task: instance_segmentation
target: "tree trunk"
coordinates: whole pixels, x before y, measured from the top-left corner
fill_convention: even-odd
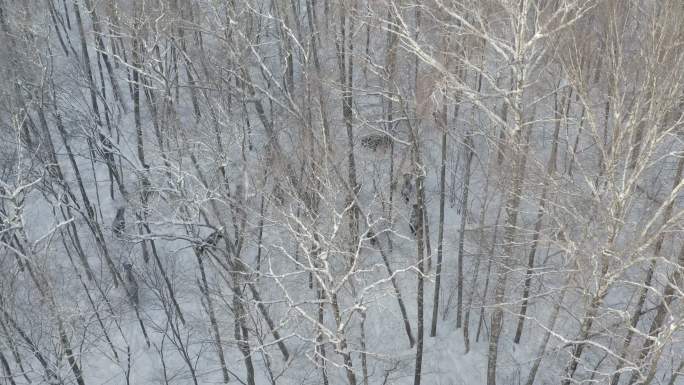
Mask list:
[[[395,274],[392,269],[387,254],[383,249],[379,240],[378,243],[378,249],[381,255],[389,276],[393,287],[394,295],[396,296],[399,308],[402,316],[404,327],[407,337],[409,341],[409,346],[412,348],[415,342],[412,331],[406,308],[397,282]],[[388,234],[387,239],[391,244],[391,238]]]
[[[416,193],[418,213],[417,214],[416,233],[418,277],[417,282],[417,345],[414,378],[414,385],[421,385],[422,370],[424,325],[424,303],[423,299],[424,295],[424,262],[423,223],[424,214],[423,181],[424,177],[422,173],[423,171],[420,167],[420,158],[418,147],[418,143],[413,142],[416,171],[418,172]]]
[[[437,251],[437,259],[435,277],[435,283],[433,301],[433,308],[430,334],[431,338],[436,336],[437,330],[439,303],[441,284],[442,261],[443,255],[444,219],[445,205],[445,181],[448,139],[447,130],[447,118],[446,97],[444,97],[442,108],[439,117],[436,119],[439,127],[442,129],[441,148],[440,181],[440,194],[439,219]],[[457,121],[457,113],[454,120]]]
[[[207,279],[201,253],[195,251],[196,256],[200,272],[201,282],[200,290],[203,294],[206,301],[206,310],[209,317],[220,365],[224,383],[228,383],[230,380],[224,355],[223,346],[220,331],[216,317]]]
[[[515,251],[515,238],[518,213],[526,164],[527,150],[527,143],[531,130],[526,124],[523,118],[522,98],[524,75],[519,68],[514,93],[514,101],[516,114],[513,131],[509,140],[510,148],[514,170],[513,175],[512,187],[508,192],[505,207],[506,217],[504,233],[504,244],[503,255],[497,270],[497,283],[494,294],[494,308],[491,319],[491,332],[488,350],[487,385],[496,385],[497,360],[498,356],[499,340],[503,326],[503,319],[504,313],[502,307],[505,301],[506,284],[508,275],[512,269],[511,261]],[[522,131],[526,131],[524,144],[521,140]]]
[[[527,379],[526,385],[534,385],[535,378],[543,358],[547,353],[547,348],[549,340],[559,314],[561,306],[562,305],[567,287],[563,287],[559,297],[554,306],[552,313],[548,322],[548,326],[538,350],[537,356],[534,361]]]
[[[534,230],[532,244],[528,257],[528,262],[525,276],[521,308],[519,315],[514,339],[514,343],[519,343],[522,333],[527,312],[530,288],[534,266],[536,253],[538,247],[543,218],[546,206],[548,185],[556,170],[557,155],[558,149],[558,141],[561,123],[561,117],[567,113],[568,108],[563,112],[560,111],[567,97],[568,105],[571,98],[571,94],[563,97],[559,104],[558,97],[558,92],[555,95],[555,125],[552,142],[552,146],[547,165],[546,175],[544,179]]]
[[[457,309],[456,328],[461,328],[462,324],[463,282],[463,264],[464,252],[465,230],[468,214],[468,202],[470,186],[471,163],[474,153],[472,139],[470,134],[466,134],[466,138],[464,143],[465,149],[466,162],[464,172],[463,193],[461,203],[461,217],[458,248],[457,271]]]

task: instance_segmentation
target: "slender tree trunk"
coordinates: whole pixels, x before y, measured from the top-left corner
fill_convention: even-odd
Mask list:
[[[354,371],[351,355],[349,351],[346,338],[343,327],[344,327],[339,305],[337,294],[333,292],[330,296],[333,313],[337,329],[337,333],[336,337],[338,341],[338,353],[343,359],[345,371],[349,385],[356,385],[356,375]]]
[[[323,138],[325,150],[332,155],[333,153],[333,140],[331,136],[324,99],[323,84],[320,80],[322,77],[322,71],[318,51],[319,42],[317,38],[318,32],[315,16],[314,0],[306,0],[307,12],[307,19],[311,36],[311,46],[314,65],[318,81],[315,82],[317,86],[318,106],[320,111],[323,130]]]
[[[70,146],[67,139],[65,129],[62,123],[60,115],[56,114],[57,127],[61,137],[74,172],[86,213],[82,213],[95,239],[97,245],[104,256],[107,266],[112,276],[115,287],[122,281],[121,277],[110,255],[104,240],[104,236],[99,223],[95,215],[93,207],[88,197],[81,174]],[[83,255],[81,261],[87,270],[92,270]],[[42,111],[40,113],[41,120],[47,131],[47,123]],[[57,172],[64,185],[68,190],[68,184],[64,180],[61,171]],[[75,197],[68,193],[74,202]]]
[[[504,158],[505,151],[506,135],[506,131],[508,128],[506,124],[508,120],[509,105],[507,101],[504,99],[501,109],[500,118],[504,125],[500,129],[499,138],[499,142],[497,145],[497,163],[500,167]],[[499,82],[497,78],[497,86]]]
[[[429,222],[429,215],[427,207],[423,211],[424,219],[423,217],[424,234],[426,253],[425,260],[426,266],[425,270],[427,275],[431,272],[432,262],[432,253],[430,237]]]
[[[516,113],[512,136],[509,141],[513,164],[513,176],[512,187],[508,192],[505,205],[506,219],[504,233],[503,255],[497,270],[497,282],[494,294],[494,308],[491,319],[491,332],[488,350],[487,385],[496,385],[496,379],[499,339],[503,328],[504,314],[502,307],[505,301],[505,296],[507,279],[512,267],[511,262],[514,256],[515,248],[515,237],[518,213],[520,203],[527,156],[527,143],[522,143],[521,139],[522,131],[526,131],[525,135],[528,139],[531,129],[525,126],[523,115],[522,98],[524,75],[520,68],[516,81],[514,101]]]
[[[114,74],[111,62],[104,43],[104,33],[102,30],[101,22],[96,12],[96,9],[91,0],[85,0],[85,4],[91,16],[94,35],[98,52],[103,58],[115,99],[119,103],[124,111],[127,112],[127,106],[122,98],[120,88]],[[81,16],[78,14],[77,18]]]
[[[491,269],[492,263],[494,259],[494,253],[496,249],[497,243],[499,224],[500,215],[502,211],[502,207],[499,207],[497,214],[497,218],[494,225],[493,230],[494,228],[493,238],[489,254],[487,270],[485,276],[485,286],[483,292],[478,323],[478,326],[476,334],[476,342],[479,342],[480,335],[485,316],[485,307],[487,303],[487,298],[490,279],[491,273]]]
[[[422,378],[423,351],[424,349],[424,279],[425,269],[424,265],[425,259],[425,228],[424,224],[425,214],[425,202],[424,187],[425,171],[421,155],[420,148],[421,144],[419,140],[417,131],[418,127],[411,125],[409,129],[411,145],[411,150],[412,164],[416,178],[416,229],[417,265],[418,270],[416,295],[417,305],[417,328],[416,355],[414,375],[414,385],[420,385]],[[413,71],[413,86],[414,106],[417,105],[416,94],[418,74],[420,61],[416,56]],[[414,39],[418,40],[421,21],[421,10],[418,6],[415,10],[415,20],[416,30]]]
[[[228,383],[230,380],[224,355],[223,346],[220,331],[214,309],[214,307],[207,279],[201,253],[195,251],[196,256],[200,272],[201,282],[201,291],[204,295],[206,302],[206,309],[209,316],[211,326],[216,347],[224,383]]]
[[[580,328],[579,335],[576,339],[578,342],[571,345],[572,348],[571,357],[564,370],[564,377],[561,383],[563,385],[568,385],[574,380],[572,379],[577,368],[588,339],[599,308],[603,302],[608,289],[606,281],[606,276],[609,269],[609,256],[606,252],[602,252],[600,258],[600,271],[598,275],[599,284],[596,292],[592,295],[591,300],[583,317]],[[609,237],[607,250],[611,249],[617,235],[617,224],[613,223],[610,237]]]
[[[3,370],[5,374],[3,377],[8,381],[10,385],[16,385],[16,383],[14,379],[14,375],[4,354],[0,350],[0,362],[2,365]]]
[[[544,179],[534,230],[531,249],[528,255],[528,262],[525,276],[521,308],[518,319],[514,341],[516,344],[520,342],[528,307],[529,295],[536,254],[539,242],[544,213],[545,212],[548,186],[552,177],[556,170],[558,146],[558,141],[561,123],[561,117],[567,113],[567,107],[564,112],[560,112],[566,98],[569,102],[571,95],[564,97],[559,104],[557,92],[555,97],[555,117],[556,121],[553,135],[551,151],[547,165],[546,175]]]
[[[338,53],[338,64],[340,72],[340,82],[342,85],[342,110],[346,129],[348,145],[348,178],[352,191],[348,199],[348,203],[351,207],[350,214],[350,228],[351,246],[355,250],[359,235],[359,214],[356,205],[356,197],[360,188],[357,181],[355,156],[354,151],[353,114],[353,95],[352,91],[353,83],[353,39],[351,35],[354,29],[353,18],[348,18],[346,15],[347,10],[345,4],[341,3],[340,10],[340,40],[336,42]],[[347,27],[350,29],[347,34]],[[354,4],[351,9],[355,9]]]
[[[550,318],[548,322],[548,326],[541,343],[540,343],[537,355],[534,361],[526,382],[526,385],[533,385],[539,368],[545,354],[547,354],[547,348],[549,340],[550,340],[551,332],[554,328],[556,322],[564,299],[567,287],[563,287],[559,296],[559,298],[554,305]]]
[[[69,51],[67,48],[61,33],[60,30],[56,15],[57,11],[55,8],[54,3],[50,0],[46,0],[55,31],[61,46],[66,56],[69,56]]]
[[[361,347],[362,369],[363,379],[363,385],[369,385],[369,378],[366,349],[367,351],[366,344],[365,324],[366,322],[366,312],[362,310],[361,317],[360,329]]]
[[[645,360],[651,353],[661,333],[667,331],[662,327],[667,319],[668,312],[671,312],[671,304],[677,297],[675,293],[684,283],[684,278],[681,268],[676,268],[662,295],[662,298],[656,309],[656,313],[649,328],[648,337],[644,341],[639,353],[638,361],[640,367],[646,364]],[[684,266],[684,244],[680,249],[677,265]],[[639,371],[634,371],[632,374],[628,383],[630,385],[635,383],[640,373]],[[657,360],[651,364],[653,371],[657,366]],[[684,162],[684,157],[679,163]]]
[[[108,345],[111,350],[114,357],[119,362],[119,357],[116,349],[113,344],[98,308],[90,293],[90,290],[87,285],[83,279],[82,275],[74,262],[71,254],[71,250],[68,248],[67,243],[65,238],[62,238],[62,242],[66,253],[73,268],[85,292],[89,302]]]
[[[423,299],[424,295],[424,267],[423,220],[424,201],[423,200],[423,178],[422,169],[418,169],[420,162],[420,156],[417,148],[414,148],[414,153],[417,171],[419,173],[417,179],[417,205],[418,209],[416,229],[417,257],[418,278],[417,283],[417,343],[416,358],[414,376],[414,385],[420,385],[422,376],[423,345],[424,327],[424,303]],[[418,147],[417,143],[414,142],[413,146]]]
[[[443,255],[444,222],[445,202],[445,181],[448,139],[447,130],[447,118],[446,97],[445,95],[438,120],[438,126],[442,129],[441,148],[440,181],[440,195],[439,218],[437,253],[437,259],[435,277],[435,284],[433,300],[433,307],[430,336],[435,338],[437,331],[438,315],[441,284],[442,261]],[[458,116],[455,116],[455,122]]]
[[[71,346],[71,343],[66,333],[62,320],[58,317],[57,321],[58,325],[59,339],[65,354],[70,367],[78,385],[85,385],[82,371],[80,366],[79,366]]]
[[[619,384],[621,374],[621,370],[624,366],[626,358],[630,351],[630,346],[636,329],[641,317],[644,313],[643,308],[649,291],[651,287],[653,276],[656,269],[656,262],[660,255],[665,239],[665,232],[661,232],[658,237],[654,246],[653,258],[647,269],[643,286],[639,289],[638,300],[630,319],[630,327],[627,332],[622,348],[616,371],[611,380],[611,385],[615,385]],[[681,183],[684,171],[684,158],[681,158],[677,166],[673,183],[672,191],[676,190],[678,185]],[[674,201],[666,206],[663,216],[663,223],[667,223],[670,219],[672,215],[674,207]],[[656,315],[653,322],[662,318],[664,314],[660,314],[666,310],[662,303],[658,305]],[[665,301],[671,301],[670,296],[664,296]],[[671,289],[669,285],[665,288],[665,292]],[[652,329],[654,324],[652,322]]]
[[[422,378],[422,367],[424,344],[424,296],[425,260],[424,231],[425,227],[423,223],[425,216],[425,199],[424,188],[425,170],[421,155],[419,139],[416,126],[412,125],[409,128],[411,144],[411,154],[413,167],[416,178],[416,227],[417,265],[418,272],[416,296],[417,300],[417,326],[416,355],[414,375],[414,385],[420,385]],[[416,73],[418,70],[418,64],[416,61]],[[420,12],[415,16],[420,19]]]
[[[243,357],[247,374],[247,385],[256,385],[255,380],[255,371],[251,355],[251,350],[249,342],[249,334],[246,322],[246,314],[243,303],[243,299],[244,297],[240,287],[239,273],[235,272],[233,275],[232,279],[234,319],[234,335],[238,345],[239,350]]]
[[[465,354],[469,353],[470,347],[470,337],[469,333],[470,321],[470,317],[474,296],[477,291],[478,280],[481,261],[485,254],[484,250],[485,240],[485,224],[487,208],[487,201],[489,186],[489,181],[487,180],[485,184],[484,191],[482,195],[484,198],[482,202],[479,223],[480,224],[479,231],[478,254],[473,268],[474,274],[469,292],[466,296],[467,300],[467,303],[464,311],[465,313],[463,325],[463,331]]]
[[[26,268],[32,282],[38,291],[43,302],[49,308],[51,316],[53,317],[56,324],[59,338],[60,348],[64,349],[64,353],[73,375],[78,385],[85,385],[81,368],[75,358],[70,340],[66,333],[63,319],[54,296],[54,291],[47,276],[35,265],[33,258],[29,258],[33,253],[25,233],[25,228],[21,218],[15,225],[17,226],[15,233],[18,237],[21,250],[30,254],[20,256],[27,261]],[[17,331],[21,330],[7,312],[1,300],[0,306],[6,318],[10,320]],[[15,210],[21,206],[13,199],[11,203],[14,206]],[[31,340],[24,338],[27,342]],[[21,209],[16,211],[21,213]]]
[[[247,281],[246,285],[257,305],[257,308],[264,318],[283,356],[283,360],[286,361],[289,359],[289,352],[284,342],[281,338],[278,331],[275,327],[275,324],[270,316],[266,307],[261,300],[260,294],[253,281]],[[234,249],[232,242],[228,239],[226,223],[221,218],[221,211],[214,200],[209,204],[213,212],[219,220],[220,225],[223,229],[223,236],[227,249],[223,251],[226,257],[228,273],[239,271],[245,272],[246,268],[240,258],[231,258],[229,252],[231,252],[235,255],[239,255],[239,252]],[[205,188],[209,188],[208,182],[204,176],[199,171],[199,166],[194,156],[191,152],[191,160],[198,171],[200,181]],[[236,224],[236,233],[240,232]],[[231,210],[236,210],[234,206]],[[237,243],[242,244],[242,240]]]
[[[465,314],[463,324],[463,332],[465,353],[467,354],[470,349],[470,339],[469,330],[470,314],[473,300],[473,296],[476,291],[476,287],[478,280],[480,265],[484,253],[482,252],[485,241],[485,237],[484,226],[486,217],[488,193],[489,189],[489,178],[487,178],[485,183],[479,221],[480,226],[479,235],[478,255],[473,269],[474,273],[470,291],[467,296],[468,303],[465,307]],[[472,139],[472,135],[468,135],[466,146],[469,146],[468,150],[467,169],[467,175],[470,176],[470,166],[471,158],[474,153],[474,144]],[[483,75],[482,75],[485,63],[484,53],[481,58],[480,67],[477,83],[477,91],[481,93]],[[471,111],[471,120],[475,122],[475,111]],[[467,215],[467,203],[462,215]],[[483,44],[482,50],[487,46]],[[469,190],[464,187],[464,192]],[[470,180],[468,179],[468,185]]]
[[[389,259],[387,254],[382,247],[382,246],[378,240],[378,249],[381,255],[389,276],[393,287],[394,293],[397,299],[398,304],[402,316],[404,327],[407,337],[409,341],[409,346],[412,348],[415,342],[412,331],[407,311],[397,282],[395,274],[392,269],[390,264]],[[388,234],[388,243],[391,243],[391,238]]]
[[[327,361],[325,345],[323,341],[322,333],[318,329],[316,340],[316,349],[317,353],[320,357],[320,366],[322,379],[324,385],[329,385],[328,375],[327,368]],[[324,322],[324,305],[325,293],[323,289],[319,287],[316,290],[317,299],[318,303],[317,316],[318,324],[323,326]]]
[[[12,354],[13,358],[16,363],[26,382],[30,384],[31,382],[27,374],[28,373],[24,367],[21,357],[17,348],[17,345],[13,338],[10,337],[9,331],[4,322],[2,314],[0,314],[0,329],[5,337],[6,343]],[[0,300],[0,311],[2,307],[2,302]]]
[[[4,325],[3,318],[8,322],[12,329],[14,329],[32,353],[43,369],[45,373],[45,378],[49,381],[58,381],[56,374],[51,368],[49,363],[42,353],[40,349],[26,332],[11,316],[8,311],[4,306],[4,304],[0,299],[0,310],[3,316],[4,317],[0,317],[0,322],[3,326],[3,330],[9,329]]]
[[[459,328],[462,326],[463,296],[463,261],[464,255],[465,229],[467,221],[468,211],[468,203],[470,186],[471,164],[474,153],[472,139],[470,134],[466,134],[466,138],[464,143],[466,160],[464,172],[463,193],[461,203],[461,220],[459,234],[457,269],[457,310],[456,327]]]

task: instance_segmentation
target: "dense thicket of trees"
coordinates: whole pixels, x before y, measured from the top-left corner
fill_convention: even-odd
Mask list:
[[[0,384],[71,384],[403,384],[678,384],[684,378],[684,3],[677,0],[0,0],[0,312]]]

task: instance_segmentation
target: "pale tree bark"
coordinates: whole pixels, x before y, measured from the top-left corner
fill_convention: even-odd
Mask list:
[[[447,155],[448,137],[446,95],[443,98],[443,103],[441,110],[436,118],[438,125],[442,131],[441,146],[440,181],[440,188],[439,219],[436,268],[435,277],[435,284],[433,300],[433,307],[430,336],[435,337],[437,333],[437,329],[441,283],[442,262],[443,252],[444,224],[445,200],[445,182]],[[453,119],[457,122],[457,116]]]
[[[557,166],[558,142],[562,118],[567,112],[569,107],[569,102],[572,94],[564,95],[559,102],[558,97],[558,92],[554,95],[555,103],[555,125],[552,140],[551,150],[546,169],[546,175],[544,178],[534,230],[531,248],[528,255],[528,261],[522,297],[522,302],[514,339],[514,343],[519,343],[522,333],[527,312],[532,276],[534,269],[535,259],[541,233],[543,219],[547,203],[547,197],[550,180],[556,171]],[[566,100],[568,101],[568,107],[563,107]],[[564,108],[564,112],[560,110]]]
[[[424,200],[424,170],[421,161],[419,146],[416,135],[412,133],[413,139],[413,151],[414,165],[417,174],[416,183],[417,216],[416,231],[417,263],[417,274],[418,274],[416,295],[417,299],[417,343],[414,377],[414,385],[420,385],[422,378],[422,366],[424,343],[424,297],[424,240],[423,236],[424,228],[423,224]]]
[[[505,300],[506,285],[508,276],[511,272],[515,249],[514,245],[517,222],[518,212],[522,191],[526,156],[526,152],[519,138],[520,132],[523,128],[521,117],[518,117],[515,130],[512,134],[511,146],[515,152],[513,156],[513,185],[507,195],[505,206],[506,219],[504,225],[503,248],[503,254],[498,260],[494,298],[494,308],[491,318],[491,332],[488,349],[487,385],[496,385],[497,362],[498,358],[499,340],[503,327],[503,304]]]
[[[465,230],[468,219],[468,202],[470,189],[471,165],[474,154],[472,138],[471,133],[466,133],[464,144],[465,158],[463,188],[461,199],[461,217],[459,235],[457,263],[457,292],[456,327],[461,329],[462,323],[463,301],[463,288],[464,284],[463,269],[464,250],[465,240]]]

